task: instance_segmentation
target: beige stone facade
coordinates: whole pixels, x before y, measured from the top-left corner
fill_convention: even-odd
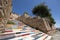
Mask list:
[[[0,19],[1,21],[0,22],[4,25],[4,29],[7,22],[8,18],[9,20],[10,14],[12,11],[12,0],[0,0]],[[1,29],[0,31],[2,31]]]
[[[18,18],[20,16],[14,13],[11,13],[9,21],[10,20],[14,20]]]

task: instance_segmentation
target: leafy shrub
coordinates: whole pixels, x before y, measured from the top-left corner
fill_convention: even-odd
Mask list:
[[[10,21],[8,21],[7,24],[16,24],[14,22]]]

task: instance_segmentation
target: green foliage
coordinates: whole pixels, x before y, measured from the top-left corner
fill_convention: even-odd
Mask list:
[[[26,14],[29,15],[27,14],[29,13],[25,12],[22,14]]]
[[[41,5],[35,6],[32,11],[34,15],[36,15],[42,17],[47,17],[52,15],[49,13],[50,9],[48,9],[48,7],[46,5],[42,4]]]
[[[14,22],[10,21],[8,21],[7,24],[16,24]]]
[[[49,7],[44,4],[42,4],[37,6],[36,6],[32,9],[32,13],[37,16],[38,16],[42,17],[40,18],[49,17],[50,21],[51,20],[50,22],[54,24],[55,24],[54,18],[53,20],[51,13],[50,14],[50,10],[52,10],[47,8]]]
[[[51,17],[50,18],[51,23],[55,24],[56,23],[54,19]]]

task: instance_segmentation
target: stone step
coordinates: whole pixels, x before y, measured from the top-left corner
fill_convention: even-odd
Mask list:
[[[53,35],[56,31],[57,30],[52,30],[46,33],[49,35]]]

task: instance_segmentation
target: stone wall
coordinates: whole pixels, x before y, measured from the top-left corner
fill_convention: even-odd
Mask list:
[[[28,25],[34,28],[36,28],[36,29],[44,32],[47,33],[48,31],[45,26],[43,19],[31,18],[27,17],[29,18],[26,18],[23,16],[22,16],[17,19]]]
[[[0,19],[1,17],[0,22],[1,24],[0,25],[1,29],[4,29],[2,30],[0,30],[1,31],[2,31],[5,29],[8,18],[9,20],[10,14],[12,11],[12,0],[0,0]],[[1,26],[2,23],[4,27]],[[2,20],[1,21],[1,19],[2,19]]]

